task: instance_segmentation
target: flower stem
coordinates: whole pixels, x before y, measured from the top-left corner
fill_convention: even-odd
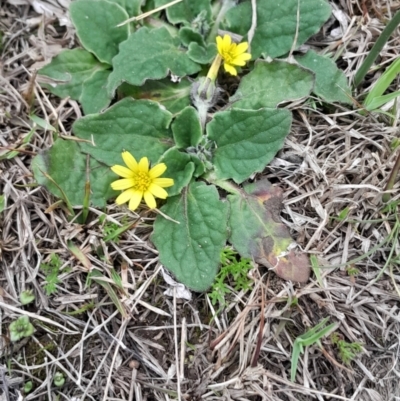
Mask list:
[[[215,82],[218,75],[218,73],[222,60],[221,56],[218,54],[215,58],[208,72],[207,77],[208,78],[214,83]]]

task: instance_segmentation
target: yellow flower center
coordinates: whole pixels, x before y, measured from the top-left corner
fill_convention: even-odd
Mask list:
[[[142,192],[146,192],[150,186],[152,182],[152,180],[149,175],[148,172],[145,172],[141,171],[143,172],[137,172],[134,178],[135,182],[133,186],[134,189]]]
[[[234,58],[231,54],[231,50],[230,48],[227,50],[222,49],[222,53],[221,56],[226,63],[230,65]]]

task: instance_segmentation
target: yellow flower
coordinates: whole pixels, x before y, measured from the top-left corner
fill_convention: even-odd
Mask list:
[[[232,75],[237,75],[237,72],[235,66],[244,66],[246,63],[246,61],[251,59],[251,54],[245,52],[248,48],[248,42],[239,43],[241,44],[232,43],[230,35],[225,34],[223,38],[221,36],[217,36],[216,39],[218,52],[224,62],[224,69]]]
[[[111,167],[112,171],[123,178],[111,183],[111,187],[115,190],[124,190],[117,198],[115,202],[119,205],[129,201],[129,209],[134,211],[138,207],[143,197],[146,203],[151,210],[157,207],[155,197],[163,199],[167,198],[168,194],[163,188],[174,185],[174,180],[170,178],[158,178],[164,173],[167,168],[164,163],[157,164],[153,168],[149,169],[149,162],[147,157],[143,157],[138,163],[131,153],[125,150],[122,154],[123,160],[127,166],[115,165]]]

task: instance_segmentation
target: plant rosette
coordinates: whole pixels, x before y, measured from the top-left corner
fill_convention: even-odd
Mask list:
[[[26,290],[20,293],[20,301],[22,305],[26,305],[34,301],[35,299],[35,295],[34,295],[32,290]]]
[[[221,251],[229,241],[243,258],[250,258],[275,270],[282,278],[305,282],[311,269],[307,257],[291,249],[292,240],[287,229],[279,220],[281,192],[264,180],[251,184],[245,182],[256,173],[261,173],[282,147],[291,127],[292,116],[289,110],[277,107],[283,102],[305,99],[313,92],[324,102],[348,102],[349,89],[343,74],[329,58],[310,52],[289,61],[283,58],[292,50],[295,39],[297,48],[318,31],[332,12],[326,0],[288,0],[279,4],[271,2],[257,2],[257,25],[250,45],[245,37],[251,28],[252,14],[251,0],[232,8],[225,0],[211,8],[211,0],[183,1],[168,8],[165,19],[154,27],[151,21],[123,23],[129,18],[149,10],[141,9],[141,1],[132,1],[124,8],[121,1],[97,0],[77,0],[70,5],[70,15],[83,48],[63,51],[38,72],[48,80],[44,86],[60,97],[68,96],[81,102],[85,116],[74,122],[72,129],[75,141],[57,138],[53,146],[34,157],[32,168],[37,182],[62,199],[72,212],[75,205],[89,204],[103,209],[111,198],[135,211],[143,201],[151,210],[161,205],[151,239],[159,251],[161,263],[180,281],[195,291],[205,291],[212,285],[219,268]],[[229,76],[235,76],[239,85],[226,104],[215,113],[210,110],[219,99],[219,83]],[[167,0],[155,0],[156,7],[166,4]],[[108,107],[115,95],[121,100]],[[217,34],[217,29],[225,29],[222,35]]]
[[[64,373],[58,372],[57,371],[54,375],[53,380],[54,385],[57,387],[62,387],[65,383],[65,378],[63,374]]]
[[[10,340],[13,342],[19,341],[20,339],[31,336],[34,332],[34,326],[30,323],[29,318],[30,317],[23,315],[25,316],[20,316],[17,320],[11,323],[9,327],[10,336]]]

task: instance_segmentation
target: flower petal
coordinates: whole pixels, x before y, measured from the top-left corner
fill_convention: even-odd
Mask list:
[[[149,174],[150,178],[156,178],[160,176],[166,171],[167,167],[165,164],[166,163],[159,163],[152,168],[150,169]]]
[[[138,167],[138,164],[136,160],[130,152],[126,151],[125,151],[123,152],[122,153],[122,157],[125,163],[128,167],[128,168],[134,172],[137,171]]]
[[[216,38],[217,48],[219,54],[222,54],[223,44],[223,38],[221,36],[217,36]]]
[[[143,172],[147,173],[149,170],[149,161],[147,157],[143,157],[139,162],[138,166],[138,170],[141,172]]]
[[[142,200],[143,194],[141,191],[134,190],[131,198],[129,204],[129,209],[133,211],[137,209],[140,204],[141,200]]]
[[[230,74],[235,76],[237,75],[237,71],[236,70],[232,65],[225,63],[224,64],[224,68],[226,72],[230,73]]]
[[[125,203],[130,200],[134,193],[134,190],[132,189],[128,189],[120,194],[116,199],[116,201],[117,205],[121,205],[121,204]]]
[[[161,187],[169,187],[174,185],[174,180],[170,178],[156,178],[153,180],[153,184],[157,185]]]
[[[156,208],[156,201],[152,193],[148,191],[147,190],[144,194],[144,198],[147,205],[150,209],[152,209]]]
[[[111,185],[112,189],[117,190],[125,190],[134,186],[135,181],[131,178],[124,178],[126,179],[122,179],[112,182]]]
[[[151,184],[149,187],[148,191],[158,198],[165,199],[168,197],[168,193],[161,187],[155,184]]]
[[[237,44],[235,49],[234,50],[233,49],[232,56],[235,57],[243,53],[245,53],[248,48],[248,42],[243,42],[238,44]]]
[[[223,38],[222,47],[223,45],[223,50],[228,50],[228,49],[231,45],[231,37],[227,34],[225,34]]]
[[[243,54],[238,56],[234,58],[231,62],[231,64],[244,65],[245,65],[246,61],[250,60],[251,59],[251,55],[249,53],[245,53]]]
[[[134,175],[134,173],[126,167],[118,165],[115,165],[111,167],[111,170],[116,174],[122,177],[127,178],[132,178]]]

